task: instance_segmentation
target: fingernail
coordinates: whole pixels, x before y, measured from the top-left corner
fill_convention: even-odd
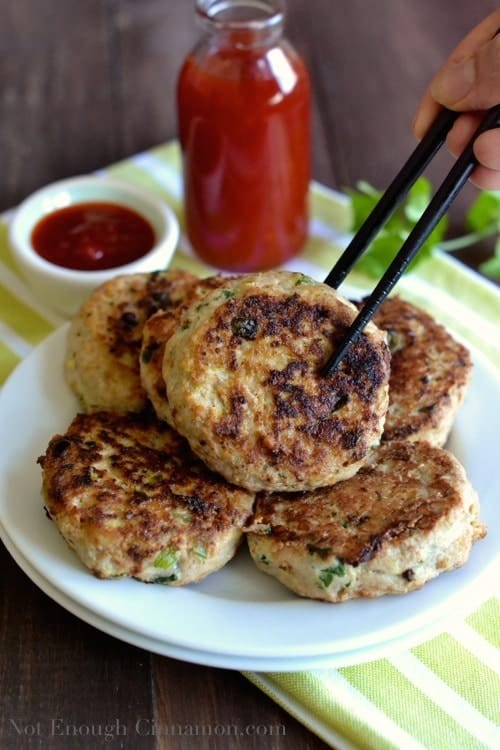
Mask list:
[[[467,96],[475,81],[475,63],[473,58],[469,58],[463,62],[445,67],[442,72],[437,75],[431,85],[431,92],[434,98],[442,104],[449,106],[459,102]]]

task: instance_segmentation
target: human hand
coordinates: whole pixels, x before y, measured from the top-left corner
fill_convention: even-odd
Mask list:
[[[447,138],[447,145],[453,156],[458,156],[472,136],[481,121],[484,110],[500,103],[500,33],[500,9],[488,16],[463,39],[440,69],[431,82],[422,99],[413,122],[414,133],[419,139],[423,137],[443,106],[464,113],[456,121]],[[489,190],[500,190],[500,126],[481,134],[475,141],[474,152],[479,164],[470,178],[478,187]]]

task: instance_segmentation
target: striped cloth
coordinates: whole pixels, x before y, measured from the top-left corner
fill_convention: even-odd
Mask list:
[[[500,666],[499,645],[500,601],[493,596],[464,620],[454,622],[446,631],[411,649],[396,652],[391,656],[350,667],[289,673],[245,673],[248,678],[326,742],[338,750],[348,749],[399,750],[468,750],[500,747]],[[496,287],[474,274],[448,256],[438,252],[416,272],[398,284],[398,292],[448,325],[500,367],[500,294]],[[32,297],[15,270],[7,245],[8,215],[0,219],[0,382],[4,382],[16,364],[64,320]],[[314,183],[311,187],[311,220],[309,241],[300,256],[285,266],[322,280],[344,247],[351,220],[349,201],[343,196]],[[127,159],[101,172],[146,186],[168,202],[182,223],[182,190],[179,148],[174,142]],[[194,257],[184,236],[170,265],[204,275],[213,271]],[[368,281],[354,272],[348,281],[363,288]]]

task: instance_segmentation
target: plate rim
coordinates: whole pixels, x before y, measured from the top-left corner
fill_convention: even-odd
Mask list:
[[[121,626],[90,610],[60,591],[27,561],[22,552],[18,550],[0,523],[0,537],[13,560],[35,586],[53,601],[78,619],[108,635],[131,645],[160,655],[210,667],[243,671],[265,672],[295,672],[301,670],[332,668],[336,669],[374,661],[401,650],[412,648],[443,632],[450,617],[445,617],[414,632],[370,646],[331,654],[279,658],[234,656],[201,650],[191,649],[155,639]],[[466,615],[474,607],[467,607]]]
[[[321,645],[317,643],[300,644],[301,655],[309,655],[331,653],[353,650],[389,640],[398,634],[414,632],[424,626],[429,617],[421,614],[413,617],[401,631],[400,624],[396,623],[383,629],[382,633],[356,637],[349,640]],[[6,382],[0,394],[0,417],[3,412],[3,406],[16,380],[16,374],[30,368],[37,359],[46,356],[51,347],[62,348],[62,338],[70,325],[66,323],[53,332],[21,362]],[[302,609],[304,604],[311,606],[331,609],[332,605],[310,600],[304,600],[292,595],[290,599],[286,601],[284,609],[289,613]],[[261,644],[253,648],[248,646],[237,653],[241,656],[246,655],[250,657],[264,657],[276,654],[276,646],[271,643],[266,646]],[[488,573],[491,566],[496,563],[493,558],[482,571],[481,576],[477,576],[474,581],[469,581],[465,589],[461,589],[458,599],[462,599],[467,594],[471,598],[471,587],[487,581]],[[468,344],[475,363],[480,362],[486,369],[489,377],[494,377],[496,385],[500,387],[493,365],[481,352],[477,352]],[[455,609],[459,607],[459,603],[456,592],[449,603],[432,607],[430,612],[437,612],[433,620],[440,619],[444,607]],[[61,581],[46,578],[63,594],[68,594],[67,587],[61,585]],[[176,643],[184,648],[197,649],[190,641],[179,637]],[[212,644],[208,650],[212,653],[227,653],[227,647],[222,644],[217,648]],[[134,632],[141,632],[149,638],[156,638],[155,631],[146,627]],[[356,600],[368,609],[368,602],[382,602],[389,597],[382,597],[375,600]],[[287,653],[280,652],[283,658],[293,658],[292,651],[298,647],[289,645]],[[88,575],[94,584],[101,585],[104,583],[93,577],[90,572],[84,569],[85,575]],[[86,600],[72,596],[73,600],[87,607]],[[117,617],[114,621],[118,626],[129,627]],[[92,610],[101,616],[106,617],[99,607]],[[24,554],[18,543],[17,538],[12,540],[20,550]],[[430,581],[421,591],[426,590],[434,581]],[[404,597],[413,596],[420,592],[412,592]],[[132,581],[136,586],[143,587],[141,583]],[[0,496],[0,509],[4,501]],[[451,571],[448,576],[460,571]],[[180,591],[180,589],[170,589],[170,591]],[[28,562],[33,563],[31,559],[27,557]],[[250,602],[251,607],[256,603]],[[342,603],[342,607],[349,603]],[[400,598],[394,597],[396,601]],[[2,464],[0,459],[0,469]]]

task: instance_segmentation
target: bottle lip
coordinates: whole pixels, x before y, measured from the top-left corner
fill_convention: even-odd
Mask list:
[[[283,24],[286,8],[285,0],[196,0],[196,12],[200,19],[222,29],[232,29],[236,31],[246,29],[261,30],[274,28]],[[260,17],[240,19],[236,17],[231,19],[225,12],[229,10],[233,11],[239,9],[253,9],[257,11],[264,11],[266,15]]]

